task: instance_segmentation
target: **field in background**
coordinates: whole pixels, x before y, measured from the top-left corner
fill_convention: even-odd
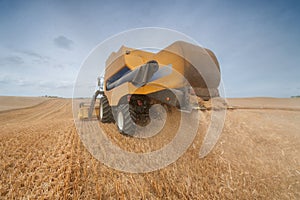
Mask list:
[[[143,174],[132,174],[120,172],[107,167],[92,157],[82,144],[74,126],[71,108],[71,100],[61,99],[50,99],[36,106],[28,108],[2,112],[0,114],[0,199],[21,198],[31,199],[46,198],[117,199],[155,199],[159,198],[182,199],[211,199],[216,198],[239,199],[300,199],[300,110],[300,99],[249,98],[251,99],[235,99],[229,100],[229,105],[241,107],[241,109],[228,110],[225,124],[221,137],[213,151],[204,159],[200,160],[198,156],[203,136],[202,132],[209,123],[210,111],[204,112],[198,133],[193,143],[184,155],[174,163],[163,169],[154,172]],[[137,151],[143,150],[145,143],[139,139],[125,137],[117,133],[116,127],[112,124],[107,124],[102,127],[114,142],[128,150]],[[172,136],[172,123],[166,123],[168,127],[164,128],[162,135],[167,138]],[[155,137],[149,144],[155,143]],[[162,136],[157,137],[161,142]]]
[[[7,110],[18,109],[28,107],[30,107],[38,104],[41,103],[47,99],[48,98],[42,97],[24,97],[6,96],[0,96],[0,112],[3,111]]]
[[[244,109],[252,109],[250,108],[264,109],[279,110],[277,109],[288,110],[300,110],[300,98],[274,98],[258,97],[252,98],[231,98],[227,99],[228,103],[233,106],[237,108]]]

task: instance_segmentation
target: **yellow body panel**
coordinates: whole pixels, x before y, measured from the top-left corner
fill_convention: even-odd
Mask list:
[[[107,60],[106,63],[106,68],[104,80],[104,91],[111,106],[117,105],[122,97],[128,94],[143,94],[145,95],[160,91],[169,88],[180,88],[187,85],[185,78],[189,78],[192,83],[198,87],[206,87],[205,82],[199,79],[199,75],[195,75],[195,70],[191,64],[186,60],[185,56],[191,57],[190,61],[201,58],[199,64],[201,66],[209,66],[204,69],[205,74],[213,75],[218,78],[220,77],[219,65],[217,60],[212,51],[184,42],[178,42],[174,43],[160,52],[156,53],[147,52],[142,50],[138,50],[122,46],[118,52],[113,52]],[[152,60],[157,61],[160,67],[170,65],[172,66],[172,73],[169,75],[149,83],[142,87],[138,88],[129,82],[124,83],[110,90],[106,90],[106,81],[126,66],[131,70],[133,70]],[[216,80],[215,83],[211,84],[212,86],[217,88],[220,80]],[[215,63],[213,68],[211,73],[210,68],[211,63]],[[185,73],[190,70],[189,74]]]
[[[133,85],[132,83],[127,82],[117,87],[112,90],[106,91],[106,95],[109,100],[111,106],[112,105],[118,105],[120,98],[126,95],[131,94],[142,94],[146,95],[147,94],[152,93],[166,89],[165,87],[161,87],[163,86],[158,84],[157,85],[152,82],[152,83],[143,87],[138,88]]]
[[[82,120],[83,119],[88,119],[88,114],[89,108],[87,107],[83,107],[79,109],[78,115],[78,119]]]
[[[125,66],[132,70],[144,64],[148,61],[153,59],[154,54],[152,53],[140,50],[137,50],[123,46],[122,46],[118,52],[113,52],[106,62],[105,79],[106,80],[110,77],[115,74],[119,71]]]
[[[83,119],[87,119],[89,118],[88,114],[89,112],[89,108],[90,110],[89,106],[83,106],[85,107],[81,107],[79,110],[78,115],[78,119],[83,120]],[[93,116],[99,116],[99,106],[95,106],[95,108],[93,112]]]
[[[120,98],[128,94],[138,94],[145,95],[149,94],[163,90],[170,88],[179,88],[183,86],[185,82],[184,78],[179,73],[175,72],[170,75],[156,81],[154,81],[142,87],[136,88],[132,83],[128,82],[124,83],[121,85],[111,90],[106,91],[105,93],[110,103],[110,105],[118,105]],[[170,81],[170,78],[173,78],[177,81]]]

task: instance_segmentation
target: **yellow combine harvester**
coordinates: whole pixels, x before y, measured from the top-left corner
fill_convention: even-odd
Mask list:
[[[96,116],[104,123],[116,122],[120,132],[126,134],[131,135],[135,133],[136,124],[142,124],[149,119],[149,110],[152,105],[157,104],[163,104],[176,107],[181,110],[191,111],[193,108],[190,103],[190,99],[196,95],[202,99],[207,100],[213,97],[219,96],[218,88],[220,81],[220,70],[218,62],[212,51],[194,45],[186,42],[178,41],[165,48],[157,53],[134,49],[123,46],[117,52],[113,52],[106,61],[106,66],[104,79],[98,82],[101,89],[96,91],[91,104],[88,115],[90,118],[97,109]],[[101,95],[99,107],[94,105],[98,95]]]

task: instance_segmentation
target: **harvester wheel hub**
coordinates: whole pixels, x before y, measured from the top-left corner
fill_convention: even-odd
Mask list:
[[[101,120],[103,117],[103,103],[100,103],[100,109],[99,110],[100,114],[99,112],[100,118]]]
[[[121,131],[123,131],[124,121],[123,113],[121,111],[119,112],[117,118],[118,116],[117,122],[118,126]]]

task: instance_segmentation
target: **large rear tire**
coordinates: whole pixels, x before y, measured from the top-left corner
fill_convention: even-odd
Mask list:
[[[102,123],[109,123],[114,121],[113,115],[112,112],[111,106],[110,106],[106,96],[104,96],[100,98],[99,113],[99,118]]]
[[[134,135],[136,129],[136,125],[133,120],[131,116],[131,114],[129,110],[129,104],[123,104],[119,105],[117,114],[116,119],[117,125],[119,132],[124,133],[122,134],[130,135],[130,136]]]

